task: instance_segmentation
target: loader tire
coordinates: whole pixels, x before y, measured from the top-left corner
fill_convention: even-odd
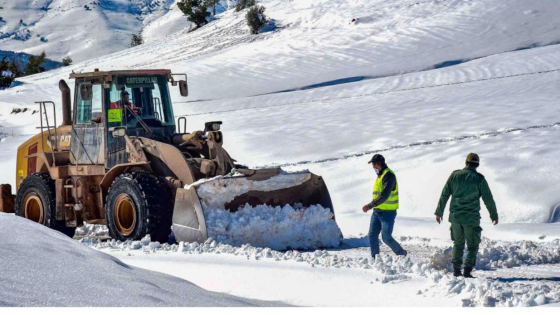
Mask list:
[[[15,202],[15,211],[16,215],[23,217],[58,231],[70,237],[74,237],[76,227],[67,227],[64,220],[56,220],[56,205],[55,184],[48,173],[35,173],[25,178],[19,188]]]
[[[151,174],[144,172],[133,172],[122,174],[116,178],[109,190],[106,201],[106,215],[108,228],[110,236],[114,239],[123,241],[128,240],[138,240],[149,234],[152,241],[157,241],[163,243],[167,242],[171,232],[173,205],[170,188],[168,184],[157,177]]]

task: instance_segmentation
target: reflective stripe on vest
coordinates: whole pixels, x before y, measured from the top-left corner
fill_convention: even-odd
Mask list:
[[[395,187],[385,202],[375,207],[375,209],[380,210],[397,210],[399,207],[399,199],[398,184],[396,178],[396,176],[392,170],[387,167],[380,176],[376,180],[373,191],[373,197],[374,199],[378,198],[381,194],[383,189],[383,185],[382,181],[387,172],[391,172],[395,177]]]

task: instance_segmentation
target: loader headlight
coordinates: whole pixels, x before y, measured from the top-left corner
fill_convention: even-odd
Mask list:
[[[213,122],[207,122],[205,125],[205,132],[212,132],[219,131],[221,127],[222,122],[220,121],[215,121]]]

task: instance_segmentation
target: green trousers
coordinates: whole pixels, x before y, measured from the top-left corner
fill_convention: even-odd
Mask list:
[[[451,238],[453,242],[452,263],[454,268],[462,268],[465,245],[466,242],[467,247],[467,253],[465,261],[465,267],[474,268],[476,263],[477,254],[481,240],[481,236],[482,228],[479,226],[471,226],[452,223],[451,226]]]

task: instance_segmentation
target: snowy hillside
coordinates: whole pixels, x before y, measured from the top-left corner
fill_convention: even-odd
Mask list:
[[[45,51],[52,60],[59,60],[68,55],[76,62],[118,51],[129,48],[133,34],[143,34],[147,42],[169,35],[175,32],[190,28],[190,24],[175,4],[176,0],[94,0],[90,1],[72,0],[0,0],[0,48],[5,50],[38,54]]]

